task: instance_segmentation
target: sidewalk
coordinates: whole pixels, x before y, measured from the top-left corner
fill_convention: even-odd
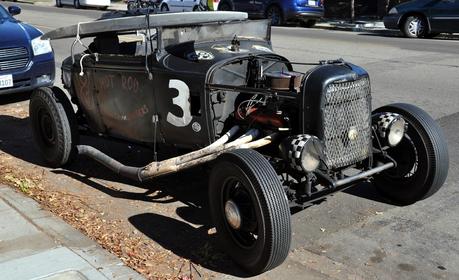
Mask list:
[[[9,187],[0,184],[0,279],[19,280],[36,279],[61,280],[136,279],[145,279],[136,272],[126,266],[117,258],[106,251],[93,241],[49,212],[42,209],[38,203]]]

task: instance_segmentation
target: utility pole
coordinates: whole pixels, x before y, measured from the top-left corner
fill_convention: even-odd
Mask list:
[[[351,0],[350,7],[351,17],[351,21],[354,22],[355,20],[355,0]]]

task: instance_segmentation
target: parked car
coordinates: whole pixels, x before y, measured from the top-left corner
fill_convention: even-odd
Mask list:
[[[218,6],[218,10],[223,11],[238,11],[247,12],[251,18],[269,18],[272,25],[281,25],[286,22],[293,21],[299,22],[303,27],[310,27],[314,26],[318,19],[322,18],[324,15],[323,0],[220,0]]]
[[[182,12],[197,11],[199,6],[200,0],[164,0],[159,4],[160,10],[160,11],[165,12]]]
[[[96,20],[50,31],[43,36],[52,39],[95,37],[85,52],[77,53],[72,45],[69,57],[62,62],[62,82],[71,99],[59,87],[42,87],[33,93],[29,107],[34,138],[44,159],[53,167],[62,167],[81,156],[90,157],[117,173],[138,181],[145,181],[207,163],[212,167],[209,179],[209,208],[221,245],[234,260],[251,274],[258,274],[276,267],[284,261],[290,250],[291,234],[291,208],[305,207],[315,201],[363,181],[370,181],[387,197],[398,203],[409,204],[433,195],[445,182],[449,165],[447,144],[441,128],[427,113],[411,104],[391,104],[372,110],[370,76],[363,68],[342,60],[327,60],[316,62],[292,62],[272,50],[270,38],[270,24],[268,20],[248,21],[246,13],[218,11],[156,14]],[[170,145],[189,152],[159,161],[154,155],[151,163],[143,167],[127,166],[92,146],[79,144],[79,131],[106,141],[110,138],[149,146],[155,156],[158,145]],[[293,67],[297,65],[312,65],[308,72],[297,72]]]
[[[133,11],[137,9],[145,9],[149,8],[153,10],[159,9],[158,8],[159,6],[162,1],[160,0],[128,0],[127,3],[127,10],[129,11]]]
[[[68,5],[72,6],[77,9],[79,9],[85,7],[93,7],[98,8],[102,10],[106,10],[111,4],[111,0],[56,0],[56,7],[61,7],[64,5]]]
[[[11,6],[6,9],[0,4],[0,95],[18,92],[29,91],[41,86],[48,86],[52,85],[54,81],[55,71],[54,55],[49,40],[42,40],[41,36],[43,33],[36,28],[28,24],[16,20],[13,16],[20,14],[21,10],[18,6]]]
[[[400,29],[405,36],[410,38],[433,37],[441,33],[455,33],[459,32],[459,0],[417,0],[399,4],[392,8],[384,18],[384,24],[387,29]]]

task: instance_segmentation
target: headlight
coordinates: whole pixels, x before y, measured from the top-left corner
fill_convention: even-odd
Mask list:
[[[49,40],[42,40],[41,37],[34,38],[36,39],[31,40],[31,44],[33,52],[34,55],[36,56],[52,52],[52,48]]]
[[[399,144],[403,138],[405,134],[406,127],[406,123],[404,119],[400,117],[398,117],[390,124],[389,128],[388,137],[387,135],[388,144],[392,147],[393,147]]]
[[[317,137],[305,134],[294,136],[286,139],[281,150],[283,150],[284,156],[290,163],[291,167],[299,171],[311,172],[315,170],[319,167],[321,159],[323,152],[323,147],[321,142]]]
[[[375,122],[377,123],[379,135],[383,141],[385,145],[388,145],[392,147],[397,146],[402,140],[405,134],[407,128],[407,124],[400,114],[385,112],[375,116]]]
[[[395,7],[391,9],[390,9],[388,13],[389,14],[398,14],[398,12],[396,8]]]

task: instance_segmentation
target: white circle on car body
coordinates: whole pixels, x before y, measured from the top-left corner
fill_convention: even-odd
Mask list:
[[[192,128],[194,132],[199,132],[201,130],[201,126],[198,122],[194,122],[192,125]]]
[[[212,60],[215,58],[213,54],[209,52],[201,50],[194,50],[196,51],[188,55],[188,58],[191,60]]]

